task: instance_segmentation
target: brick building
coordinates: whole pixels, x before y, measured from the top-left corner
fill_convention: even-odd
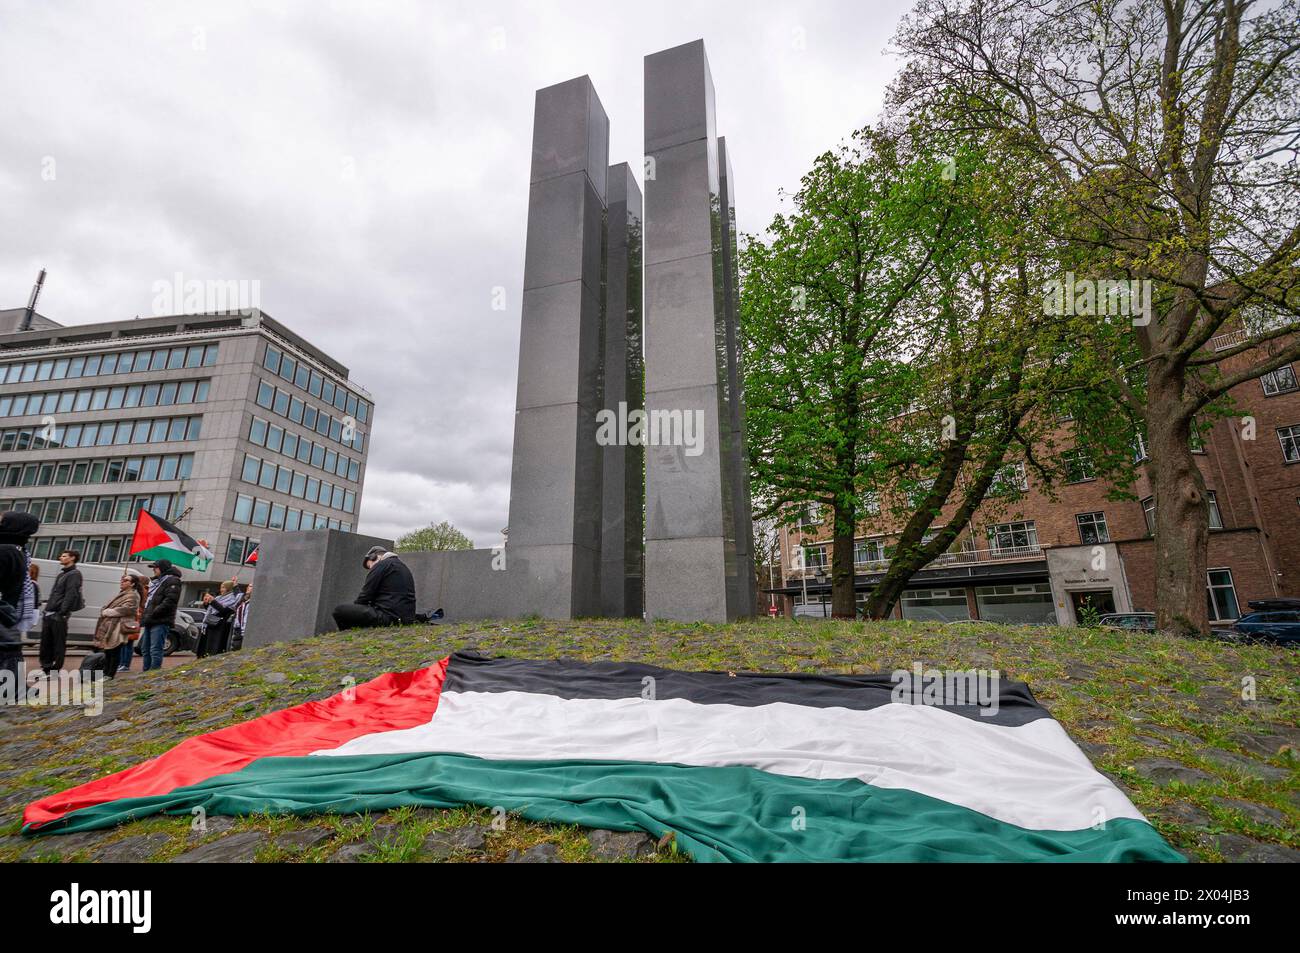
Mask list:
[[[1020,489],[1017,498],[986,500],[946,554],[913,577],[894,612],[896,616],[915,619],[1077,623],[1084,604],[1101,611],[1155,611],[1153,491],[1144,471],[1129,489],[1139,500],[1117,502],[1106,498],[1111,485],[1091,475],[1083,454],[1072,480],[1047,495],[1020,463],[1010,465],[1006,478]],[[1300,595],[1300,389],[1294,365],[1241,384],[1230,392],[1236,412],[1215,422],[1195,454],[1209,492],[1210,528],[1208,547],[1207,597],[1211,621],[1229,621],[1245,611],[1250,600]],[[781,585],[773,589],[788,614],[807,601],[807,613],[830,612],[830,514],[810,514],[797,525],[780,530]],[[887,566],[891,542],[898,528],[879,516],[860,522],[855,549],[855,584],[860,608]],[[1229,356],[1221,365],[1227,374],[1262,359],[1257,352]],[[1210,340],[1209,349],[1228,350],[1245,339],[1235,330]],[[1146,457],[1139,439],[1134,456]]]

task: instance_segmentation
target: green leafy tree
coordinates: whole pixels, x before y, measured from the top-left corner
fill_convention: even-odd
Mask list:
[[[1199,417],[1223,408],[1229,389],[1300,358],[1300,78],[1300,5],[1291,0],[1266,7],[1238,0],[1110,0],[1081,4],[1060,0],[921,0],[902,27],[896,42],[908,63],[892,88],[891,107],[900,114],[941,108],[951,130],[1004,135],[1030,156],[1068,207],[1062,236],[1075,246],[1071,262],[1082,280],[1151,282],[1139,314],[1108,313],[1083,299],[1090,322],[1078,324],[1077,340],[1098,356],[1117,405],[1144,430],[1155,497],[1157,622],[1162,630],[1194,633],[1207,631],[1206,583],[1208,516],[1204,480],[1189,446]],[[1211,339],[1230,331],[1236,339],[1216,350]]]
[[[446,520],[436,524],[413,531],[400,537],[397,542],[396,551],[401,552],[426,551],[469,550],[474,548],[473,541]]]

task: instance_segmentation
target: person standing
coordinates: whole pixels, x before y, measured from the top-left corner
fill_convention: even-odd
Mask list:
[[[40,567],[39,564],[32,562],[29,567],[29,574],[33,584],[35,603],[38,611],[42,603],[42,596],[39,584]]]
[[[0,671],[11,673],[15,702],[24,690],[24,677],[22,659],[22,634],[36,625],[36,606],[35,587],[29,570],[30,556],[26,550],[27,542],[40,526],[39,520],[31,514],[8,511],[0,514]]]
[[[389,626],[409,624],[415,622],[416,602],[414,579],[409,569],[392,553],[377,545],[368,551],[363,559],[363,566],[368,572],[362,589],[354,603],[338,605],[333,611],[333,617],[340,631],[352,628]]]
[[[127,573],[137,594],[137,606],[136,611],[134,633],[129,632],[119,650],[118,671],[129,671],[134,657],[136,647],[141,637],[142,629],[140,622],[143,612],[148,588],[146,578],[134,569],[128,569]]]
[[[161,559],[149,564],[153,573],[141,622],[142,630],[144,670],[161,669],[166,639],[174,622],[181,592],[180,572],[169,560]]]
[[[128,641],[127,637],[131,629],[138,626],[137,615],[139,604],[139,594],[132,578],[128,575],[123,575],[120,581],[120,591],[101,609],[94,636],[95,648],[105,653],[104,673],[106,678],[113,679],[118,669],[121,645]]]
[[[77,566],[81,554],[74,550],[66,550],[58,556],[62,569],[52,586],[46,605],[40,647],[40,664],[46,675],[62,670],[65,658],[68,620],[71,615],[84,607],[82,592],[82,576]]]
[[[234,616],[243,595],[234,588],[233,580],[221,582],[218,596],[214,598],[210,593],[205,593],[202,600],[206,610],[203,621],[204,631],[198,646],[197,657],[203,657],[210,654],[219,654],[226,651]]]
[[[237,651],[242,648],[245,631],[249,615],[251,598],[253,591],[253,582],[246,585],[243,598],[236,609],[233,625],[233,635],[231,643],[231,651]]]

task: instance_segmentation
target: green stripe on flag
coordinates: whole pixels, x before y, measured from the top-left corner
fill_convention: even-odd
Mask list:
[[[207,569],[211,561],[199,555],[179,548],[164,545],[150,548],[135,555],[146,561],[165,559],[169,561],[179,568],[188,569],[201,572]]]
[[[777,775],[744,766],[706,767],[619,761],[496,761],[455,754],[418,754],[263,758],[241,769],[165,795],[117,800],[76,811],[41,831],[75,832],[106,827],[158,813],[186,814],[199,805],[212,815],[351,813],[385,810],[407,805],[441,808],[470,804],[502,808],[532,820],[619,830],[644,830],[657,837],[673,830],[678,845],[698,861],[1121,861],[1184,862],[1147,822],[1127,818],[1109,821],[1102,830],[1038,831],[1007,824],[973,810],[907,790],[871,786],[854,779],[822,780]]]

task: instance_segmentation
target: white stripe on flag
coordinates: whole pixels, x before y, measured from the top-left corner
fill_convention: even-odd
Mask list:
[[[1121,817],[1144,819],[1130,801],[1094,768],[1057,722],[1047,717],[1017,727],[993,725],[929,706],[890,704],[864,711],[776,703],[754,707],[697,703],[682,699],[564,699],[551,694],[508,692],[443,692],[431,722],[417,727],[362,736],[334,749],[312,752],[324,756],[429,752],[459,753],[496,760],[618,760],[707,766],[746,765],[776,774],[816,779],[856,778],[879,787],[905,789],[961,805],[1003,821],[1033,830],[1078,830]]]

